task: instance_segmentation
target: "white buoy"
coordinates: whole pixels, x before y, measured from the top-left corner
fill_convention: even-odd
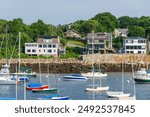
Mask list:
[[[129,83],[130,81],[131,80],[127,80],[126,83]]]

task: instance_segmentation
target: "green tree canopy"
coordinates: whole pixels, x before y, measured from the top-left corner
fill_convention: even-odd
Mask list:
[[[45,35],[46,33],[47,31],[48,33],[48,27],[43,21],[39,19],[37,22],[31,24],[30,28],[31,30],[31,38],[35,39],[34,40],[40,35]]]
[[[114,30],[114,29],[118,27],[118,21],[116,17],[109,12],[103,12],[105,13],[100,13],[96,15],[93,19],[97,21],[101,24],[102,24],[103,28],[103,31],[110,32]]]
[[[145,32],[144,28],[143,28],[139,26],[131,26],[130,28],[129,26],[128,36],[135,36],[144,37],[145,36]]]
[[[98,21],[92,20],[88,20],[84,22],[83,23],[81,27],[81,29],[84,33],[88,34],[86,33],[91,33],[93,31],[97,32],[98,26],[99,28],[99,24]]]

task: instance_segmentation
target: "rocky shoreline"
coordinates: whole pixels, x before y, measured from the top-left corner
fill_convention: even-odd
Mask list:
[[[131,66],[132,65],[134,66],[134,70],[138,70],[141,67],[145,67],[148,65],[149,67],[150,60],[150,56],[144,55],[113,55],[107,54],[109,55],[94,55],[94,59],[95,58],[93,61],[92,55],[86,56],[86,60],[85,61],[85,56],[82,56],[83,59],[60,59],[56,58],[50,59],[21,59],[20,62],[22,67],[31,68],[33,72],[39,73],[40,70],[42,74],[43,73],[47,73],[49,70],[49,73],[76,73],[87,72],[91,71],[92,65],[93,62],[96,69],[100,68],[99,67],[99,62],[101,68],[108,72],[120,72],[122,63],[124,64],[125,71],[128,72],[132,71]],[[12,59],[10,62],[10,68],[11,72],[15,72],[16,71],[16,67],[18,64],[18,59]],[[4,59],[0,59],[0,69],[2,65],[3,64],[7,61]]]

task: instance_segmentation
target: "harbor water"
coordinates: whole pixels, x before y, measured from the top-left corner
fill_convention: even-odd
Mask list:
[[[20,100],[26,99],[27,100],[38,100],[38,98],[43,98],[41,97],[53,95],[52,93],[34,93],[31,91],[25,90],[25,88],[28,84],[33,83],[40,83],[40,79],[42,83],[43,84],[50,84],[50,87],[54,87],[59,89],[59,91],[58,95],[61,96],[68,96],[73,100],[110,100],[113,98],[108,98],[108,95],[107,97],[106,92],[94,93],[87,92],[84,90],[88,87],[92,86],[93,82],[93,79],[91,78],[90,78],[86,81],[64,81],[62,77],[63,76],[67,74],[49,74],[49,77],[47,77],[47,74],[37,74],[37,77],[35,78],[30,78],[30,80],[24,84],[24,82],[17,86],[17,90],[15,85],[0,85],[0,98],[6,98],[4,97],[11,98],[15,98],[16,96],[16,91],[17,93],[17,99]],[[101,80],[102,86],[109,86],[109,90],[112,91],[121,91],[122,89],[122,76],[121,72],[108,72],[108,76],[106,78],[102,78]],[[135,84],[136,94],[136,99],[139,100],[149,100],[150,98],[150,84]],[[130,93],[132,97],[134,94],[134,87],[132,77],[132,73],[128,72],[127,71],[124,75],[124,80],[123,87],[124,93]],[[98,86],[100,83],[100,79],[98,78],[94,78],[95,83],[93,84]],[[40,78],[41,76],[41,80]]]

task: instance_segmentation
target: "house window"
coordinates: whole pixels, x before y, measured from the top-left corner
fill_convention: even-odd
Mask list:
[[[141,51],[138,51],[138,53],[141,53]]]
[[[99,45],[95,45],[95,49],[99,49]]]
[[[133,43],[133,40],[128,40],[128,43]]]
[[[135,53],[132,51],[130,51],[130,53]]]
[[[48,46],[44,44],[43,47],[44,48],[46,48]]]
[[[138,49],[141,49],[141,46],[138,46]]]
[[[130,49],[133,49],[133,46],[130,46]]]
[[[56,50],[53,51],[56,52]]]
[[[31,52],[30,48],[29,50],[28,48],[27,52]]]
[[[48,45],[48,48],[51,48],[51,45]]]
[[[41,52],[40,48],[39,51],[40,52]]]
[[[126,46],[126,49],[129,49],[129,46]]]
[[[134,46],[134,49],[137,49],[137,46]]]
[[[40,45],[38,45],[39,48],[43,48],[42,47],[41,43]]]
[[[100,43],[105,41],[103,40],[99,40]]]
[[[56,45],[53,45],[53,48],[56,48]]]
[[[99,48],[104,48],[104,45],[99,45]]]
[[[37,51],[34,49],[31,51],[35,53]]]
[[[52,51],[53,50],[48,50],[48,53],[51,53]]]
[[[44,51],[45,53],[45,48]]]
[[[128,43],[128,40],[126,40],[126,43]]]

